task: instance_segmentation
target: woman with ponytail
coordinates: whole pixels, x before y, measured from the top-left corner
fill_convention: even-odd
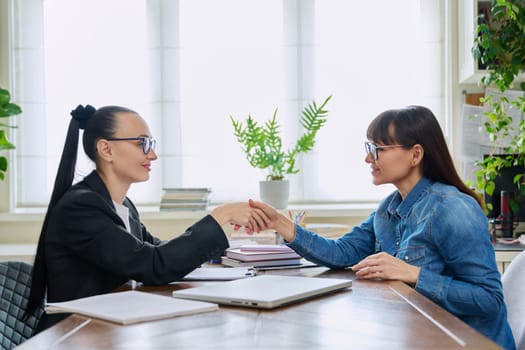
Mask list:
[[[232,203],[215,208],[212,212],[193,225],[184,233],[168,241],[163,241],[151,235],[140,221],[138,210],[126,195],[131,184],[148,180],[152,162],[156,160],[155,142],[145,121],[135,112],[124,107],[108,106],[97,109],[88,105],[78,107],[73,111],[54,187],[39,239],[33,272],[31,291],[27,314],[31,314],[46,298],[48,302],[58,302],[110,292],[130,280],[135,280],[147,284],[165,284],[180,279],[204,262],[222,253],[228,246],[227,238],[221,226],[228,223],[246,227],[249,232],[259,230],[266,218],[262,210],[250,207],[247,203]],[[83,129],[83,147],[86,154],[95,164],[96,169],[81,181],[73,185],[80,128]],[[67,314],[43,315],[37,330],[42,330],[65,318]]]

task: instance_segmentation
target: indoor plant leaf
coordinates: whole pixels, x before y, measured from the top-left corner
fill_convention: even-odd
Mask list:
[[[5,132],[4,130],[0,130],[0,150],[6,150],[13,149],[16,147],[11,143],[10,143],[5,134]]]
[[[277,116],[278,109],[275,110],[271,118],[261,126],[249,114],[244,122],[234,119],[230,114],[230,119],[234,129],[234,134],[251,166],[255,168],[266,169],[269,171],[267,178],[273,180],[283,180],[285,175],[298,173],[299,169],[296,166],[296,159],[299,154],[308,152],[313,149],[317,132],[326,124],[328,112],[325,108],[332,96],[328,96],[320,106],[314,101],[305,107],[302,112],[299,122],[305,131],[298,139],[292,149],[286,151],[282,149],[283,143],[280,133],[280,124],[278,123]]]
[[[17,105],[11,102],[11,97],[9,91],[0,87],[0,118],[7,118],[21,113],[22,112],[21,108]],[[16,128],[16,126],[9,125],[8,123],[0,123],[0,151],[5,151],[10,150],[16,148],[8,139],[6,134],[5,129]],[[0,156],[0,181],[5,179],[5,173],[8,167],[8,161],[6,156]]]

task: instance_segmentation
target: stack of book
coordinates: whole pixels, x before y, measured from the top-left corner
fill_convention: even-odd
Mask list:
[[[170,210],[206,210],[208,202],[208,197],[211,192],[211,188],[164,188],[164,193],[161,199],[160,208],[161,211]]]
[[[283,245],[266,245],[258,244],[256,245],[244,245],[238,248],[230,248],[225,251],[225,256],[222,257],[221,262],[223,265],[235,267],[247,266],[258,267],[301,265],[301,257],[297,253],[287,246]]]

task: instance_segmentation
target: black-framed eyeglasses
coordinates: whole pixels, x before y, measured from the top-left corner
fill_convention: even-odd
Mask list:
[[[379,150],[388,148],[392,148],[405,147],[402,145],[389,145],[379,146],[371,142],[365,142],[365,147],[366,153],[371,155],[373,159],[374,160],[378,160],[379,156]]]
[[[112,141],[125,141],[140,140],[143,153],[148,154],[151,150],[155,151],[156,145],[156,140],[152,138],[146,137],[135,137],[131,138],[109,138],[105,140]]]

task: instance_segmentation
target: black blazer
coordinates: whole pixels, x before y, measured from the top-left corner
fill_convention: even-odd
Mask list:
[[[209,214],[186,230],[182,235],[167,241],[163,241],[151,235],[140,221],[138,211],[127,197],[123,203],[129,210],[131,233],[127,231],[123,222],[117,213],[106,187],[95,170],[90,175],[67,191],[51,212],[45,238],[45,259],[47,266],[47,301],[52,302],[63,301],[110,292],[131,279],[148,284],[165,284],[180,279],[204,262],[221,254],[229,245],[223,229]],[[56,322],[44,317],[39,328],[46,328]]]

